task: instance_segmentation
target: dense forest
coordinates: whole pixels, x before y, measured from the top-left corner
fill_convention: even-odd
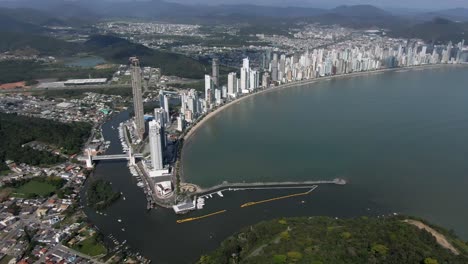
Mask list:
[[[100,210],[107,207],[120,197],[120,192],[114,192],[110,183],[110,182],[99,179],[90,183],[90,185],[87,191],[87,201],[88,205],[96,210]]]
[[[459,240],[451,233],[439,228],[434,228],[440,233],[446,236],[448,241],[461,253],[457,255],[439,245],[431,234],[403,221],[404,217],[398,216],[386,218],[371,218],[365,217],[350,219],[334,219],[326,217],[291,218],[262,222],[256,225],[245,228],[240,232],[226,239],[217,250],[210,254],[201,257],[197,264],[248,263],[312,263],[316,264],[325,263],[393,263],[397,264],[408,263],[434,264],[439,263],[468,263],[468,244]]]
[[[22,147],[23,144],[32,141],[38,141],[50,144],[58,148],[65,154],[73,154],[79,152],[84,140],[88,137],[92,126],[88,123],[75,123],[67,124],[51,120],[44,119],[11,114],[0,113],[0,150],[0,171],[6,169],[5,160],[11,159],[17,162],[22,162],[34,165],[44,165],[53,164],[62,161],[60,157],[47,152],[34,150],[28,147]]]

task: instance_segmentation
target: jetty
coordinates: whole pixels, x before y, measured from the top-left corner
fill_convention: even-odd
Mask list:
[[[198,187],[195,193],[200,197],[210,197],[215,194],[218,194],[218,190],[222,192],[228,190],[230,191],[245,190],[275,189],[298,188],[310,188],[314,185],[328,184],[343,185],[347,184],[346,180],[339,178],[332,180],[305,181],[299,182],[268,182],[236,183],[231,183],[225,182],[221,184],[208,188],[202,188]]]

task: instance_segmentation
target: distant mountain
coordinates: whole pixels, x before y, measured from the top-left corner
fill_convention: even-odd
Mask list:
[[[30,10],[19,11],[14,9],[0,8],[0,32],[6,32],[29,33],[37,33],[44,32],[44,28],[40,25],[36,23],[38,19],[35,14],[35,10],[30,11]]]
[[[163,74],[170,75],[175,75],[190,78],[201,78],[208,69],[206,65],[194,59],[179,54],[155,50],[154,50],[142,45],[133,43],[129,41],[115,36],[107,35],[96,35],[91,37],[88,41],[84,43],[84,49],[89,52],[103,57],[109,61],[122,64],[128,64],[128,57],[135,56],[139,57],[142,65],[147,66],[160,67]]]
[[[461,22],[468,21],[468,9],[464,8],[452,8],[454,9],[450,9],[437,11],[421,14],[420,16],[428,19],[433,19],[438,17],[447,19],[455,21],[459,21]]]
[[[366,17],[392,17],[394,16],[390,13],[384,10],[371,5],[354,5],[350,6],[346,5],[342,5],[330,10],[329,13],[337,14],[342,16],[353,17],[357,17],[361,18]]]
[[[0,52],[10,51],[27,50],[31,53],[44,55],[55,56],[70,56],[80,51],[81,47],[77,43],[72,43],[46,36],[13,32],[2,32],[0,40]]]
[[[420,38],[426,41],[437,43],[442,42],[452,41],[457,42],[467,38],[468,34],[468,23],[460,23],[454,22],[450,20],[442,18],[435,18],[433,20],[398,29],[389,34],[400,37],[413,38]]]
[[[216,15],[227,15],[238,14],[244,16],[270,17],[277,17],[292,18],[313,16],[322,14],[327,12],[325,9],[314,8],[294,7],[276,7],[256,5],[222,5],[213,8],[216,10]]]
[[[56,0],[38,0],[40,1],[32,0],[8,0],[4,1],[0,1],[0,7],[13,9],[20,10],[31,13],[31,9],[40,12],[42,16],[47,16],[61,20],[82,21],[96,20],[99,16],[86,7],[82,5],[85,2],[78,1]]]

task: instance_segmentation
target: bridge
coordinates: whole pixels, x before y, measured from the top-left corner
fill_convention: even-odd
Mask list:
[[[90,154],[92,153],[91,149],[86,149],[86,157],[81,159],[81,160],[86,162],[86,167],[89,168],[93,168],[93,161],[104,160],[129,160],[130,164],[132,165],[136,165],[136,158],[140,158],[139,159],[143,158],[143,154],[139,153],[137,153],[133,154],[131,148],[127,154],[103,155],[94,155]]]
[[[93,156],[90,158],[94,161],[99,160],[129,160],[129,155],[127,154],[116,154],[114,155],[101,155]],[[143,158],[143,154],[134,154],[133,157],[136,158]]]

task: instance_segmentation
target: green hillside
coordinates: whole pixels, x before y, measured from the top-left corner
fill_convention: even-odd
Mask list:
[[[139,44],[132,43],[124,39],[118,37],[106,35],[94,35],[84,44],[87,50],[108,60],[117,63],[124,64],[128,63],[128,58],[132,56],[136,56],[140,58],[142,66],[148,66],[159,67],[162,69],[162,73],[168,75],[175,75],[183,77],[199,79],[203,77],[204,73],[208,71],[207,66],[194,59],[178,54],[155,50],[149,48]]]
[[[248,263],[275,263],[279,264],[284,263],[331,263],[335,264],[344,263],[398,263],[427,264],[446,263],[457,264],[468,263],[468,245],[443,229],[433,228],[438,235],[445,236],[446,240],[453,246],[458,255],[438,244],[434,236],[430,233],[404,221],[404,217],[372,218],[364,217],[344,220],[325,217],[304,217],[302,218],[292,218],[262,222],[256,225],[245,228],[240,232],[226,239],[217,250],[200,258],[197,264]],[[426,224],[417,220],[415,223],[424,225]]]
[[[140,58],[142,66],[150,66],[162,68],[162,73],[168,75],[176,75],[182,77],[200,79],[203,77],[204,73],[210,70],[208,62],[201,62],[183,55],[151,49],[142,45],[133,43],[124,39],[113,36],[103,35],[98,35],[92,36],[86,43],[72,43],[46,36],[8,32],[3,32],[0,41],[0,52],[10,51],[14,51],[18,53],[35,54],[59,57],[67,57],[76,55],[78,53],[85,53],[102,57],[111,63],[127,64],[129,57],[136,56]]]
[[[445,19],[441,18],[435,18],[434,20],[404,27],[397,28],[390,32],[390,36],[409,38],[419,38],[429,42],[444,43],[450,41],[454,42],[458,42],[466,38],[466,34],[468,34],[468,23],[460,23]]]

